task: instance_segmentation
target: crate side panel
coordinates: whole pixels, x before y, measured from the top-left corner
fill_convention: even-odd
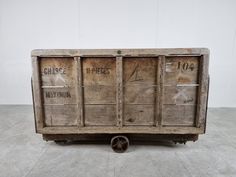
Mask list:
[[[42,85],[43,105],[44,105],[45,123],[46,126],[76,126],[77,122],[76,99],[76,91],[75,87],[76,79],[76,66],[73,58],[62,58],[48,57],[46,58],[40,58],[40,65]]]
[[[83,77],[84,99],[84,108],[85,126],[108,126],[116,124],[116,58],[102,58],[97,57],[95,58],[83,58]]]
[[[154,119],[156,90],[157,88],[156,84],[157,66],[157,58],[151,58],[145,57],[133,58],[124,58],[124,78],[123,76],[124,82],[124,125],[128,126],[135,125],[143,125],[141,126],[150,125],[154,125]]]
[[[194,56],[178,56],[173,57],[168,57],[166,58],[164,78],[164,92],[163,113],[163,117],[162,124],[165,125],[176,126],[174,125],[190,126],[194,126],[196,118],[196,112],[198,92],[199,82],[199,61],[200,57]]]

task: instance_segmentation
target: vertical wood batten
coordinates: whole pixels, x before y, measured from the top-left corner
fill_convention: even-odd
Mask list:
[[[164,81],[165,65],[165,56],[160,56],[158,57],[157,74],[157,86],[156,103],[156,122],[156,126],[160,126],[162,125],[163,111],[163,102],[164,86]]]
[[[117,121],[117,125],[118,127],[122,127],[123,125],[123,58],[121,57],[116,57],[116,74],[117,78],[116,76],[117,81],[116,86],[116,111]]]
[[[77,106],[78,110],[77,108],[78,123],[78,127],[83,127],[84,125],[84,109],[83,102],[84,104],[83,95],[83,89],[82,85],[83,80],[82,71],[82,64],[81,57],[75,57],[74,60],[75,58],[76,68],[76,76],[77,74],[76,81],[76,96]]]
[[[38,132],[38,130],[43,128],[44,126],[44,116],[43,101],[42,97],[41,82],[40,66],[39,59],[38,57],[31,57],[32,59],[32,69],[33,67],[32,74],[32,78],[33,94],[35,110],[36,129],[36,132]]]
[[[160,77],[159,79],[160,71],[159,73],[160,69],[160,62],[159,57],[157,57],[156,62],[156,70],[155,81],[156,85],[155,90],[155,103],[154,107],[155,105],[154,110],[154,126],[158,126],[159,122],[158,124],[159,108],[159,100],[160,84]]]
[[[206,117],[207,104],[208,86],[208,72],[209,58],[209,54],[205,54],[201,56],[199,63],[200,68],[199,73],[199,81],[198,98],[197,105],[196,120],[195,125],[196,123],[196,127],[200,127],[205,125],[204,124]]]

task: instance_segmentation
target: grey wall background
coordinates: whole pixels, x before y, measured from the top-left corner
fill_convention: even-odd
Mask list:
[[[172,0],[76,0],[23,0],[19,1],[15,0],[0,0],[0,92],[0,104],[32,104],[30,83],[31,71],[30,50],[38,48],[150,48],[155,47],[159,48],[180,47],[207,47],[211,50],[210,73],[211,77],[210,98],[209,103],[211,107],[235,107],[236,105],[236,34],[236,0],[180,0],[176,1]]]

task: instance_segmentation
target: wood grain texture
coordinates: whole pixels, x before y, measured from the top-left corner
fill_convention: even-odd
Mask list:
[[[138,126],[153,125],[154,123],[154,105],[146,105],[140,104],[142,105],[125,105],[124,110],[124,124],[127,125],[140,125]]]
[[[154,104],[155,100],[155,87],[157,86],[149,85],[132,85],[128,86],[125,86],[124,89],[124,94],[125,104]]]
[[[115,126],[116,124],[116,106],[114,105],[85,105],[85,126],[111,126],[111,125]]]
[[[164,105],[163,108],[163,116],[162,125],[183,126],[194,126],[195,120],[196,106],[188,105]]]
[[[90,86],[84,86],[84,103],[87,104],[116,104],[116,87],[114,86],[106,86],[96,85],[92,85]]]
[[[48,105],[44,107],[45,113],[45,126],[51,127],[56,126],[64,126],[62,127],[71,126],[77,126],[78,122],[77,115],[77,106],[75,105]]]

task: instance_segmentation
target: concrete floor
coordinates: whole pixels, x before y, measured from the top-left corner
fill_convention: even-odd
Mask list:
[[[108,144],[103,144],[75,144],[64,146],[57,145],[53,142],[44,142],[39,134],[35,134],[32,107],[30,106],[0,106],[0,177],[83,177],[90,176],[105,177],[120,177],[124,176],[133,177],[142,177],[147,176],[152,177],[203,177],[207,176],[212,177],[236,177],[236,109],[229,108],[209,109],[208,116],[207,133],[201,136],[197,143],[189,142],[185,145],[175,145],[162,143],[155,145],[132,145],[129,149],[127,153],[119,154],[113,152]]]

